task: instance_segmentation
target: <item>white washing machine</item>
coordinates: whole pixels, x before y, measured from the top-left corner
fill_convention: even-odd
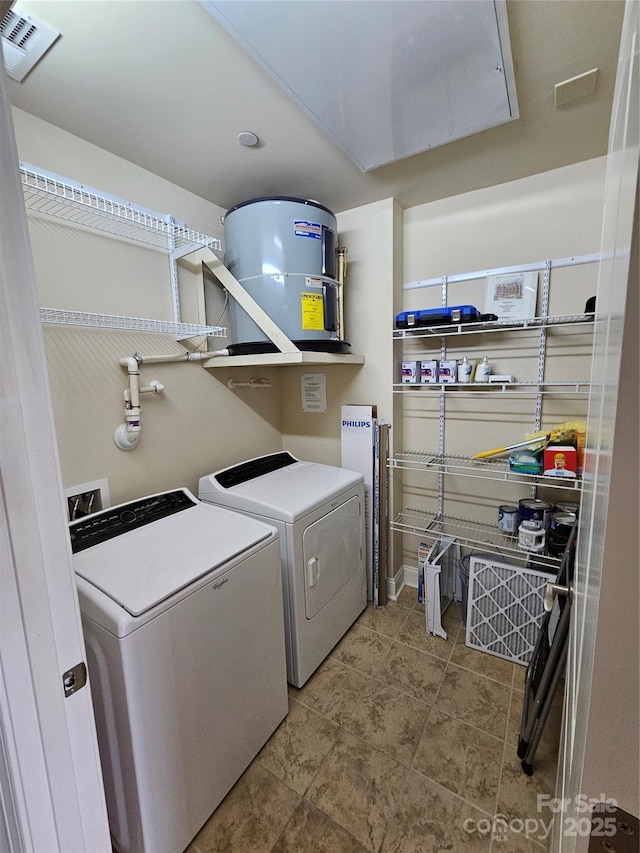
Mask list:
[[[184,488],[121,505],[71,523],[70,529],[110,825],[114,843],[119,852],[182,853],[287,713],[287,691],[279,539],[276,529],[237,513],[201,503]]]
[[[362,475],[342,468],[298,460],[286,451],[252,459],[201,478],[199,482],[199,499],[223,505],[274,525],[280,534],[287,658],[287,676],[290,684],[301,687],[340,639],[366,606],[364,487]]]

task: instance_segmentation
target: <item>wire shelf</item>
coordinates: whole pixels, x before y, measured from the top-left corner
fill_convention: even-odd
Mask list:
[[[393,339],[438,338],[452,336],[469,335],[490,332],[505,332],[521,330],[538,330],[546,328],[582,325],[593,325],[594,317],[590,314],[575,314],[544,317],[536,317],[524,320],[516,321],[501,320],[471,323],[461,323],[453,325],[421,327],[410,329],[393,329]]]
[[[430,470],[434,473],[452,474],[482,479],[512,482],[516,484],[534,485],[576,491],[581,490],[581,480],[577,478],[557,478],[511,471],[507,459],[495,459],[473,460],[466,456],[431,452],[404,451],[396,454],[390,459],[389,467],[405,470]]]
[[[53,217],[119,237],[168,251],[183,247],[207,247],[213,250],[222,250],[222,244],[219,239],[196,232],[166,216],[131,204],[27,165],[21,163],[20,170],[24,197],[27,210]]]
[[[54,309],[40,308],[40,318],[42,323],[70,325],[126,331],[145,332],[155,332],[171,334],[177,339],[183,339],[200,336],[215,337],[226,337],[227,333],[225,327],[213,327],[168,321],[147,319],[141,318]]]
[[[588,395],[591,381],[585,380],[567,380],[563,381],[545,382],[539,383],[535,381],[512,382],[464,383],[393,383],[393,394],[402,394],[438,391],[442,393],[470,394],[483,393],[507,393],[511,396],[528,396],[542,394],[549,395],[553,394],[560,395]]]
[[[408,507],[404,512],[398,514],[390,524],[391,529],[400,532],[418,535],[430,541],[436,541],[442,534],[455,536],[462,546],[485,549],[488,547],[497,553],[508,556],[516,562],[556,574],[560,565],[560,558],[542,554],[526,552],[518,547],[518,535],[505,533],[494,526],[480,521],[427,512]]]

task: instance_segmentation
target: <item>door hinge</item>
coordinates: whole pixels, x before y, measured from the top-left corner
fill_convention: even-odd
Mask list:
[[[636,816],[624,811],[612,799],[605,802],[597,803],[593,808],[593,812],[588,853],[637,853],[640,834],[640,820]]]
[[[86,685],[87,677],[87,669],[84,662],[80,662],[73,667],[62,674],[62,679],[65,697],[69,696],[76,692]]]

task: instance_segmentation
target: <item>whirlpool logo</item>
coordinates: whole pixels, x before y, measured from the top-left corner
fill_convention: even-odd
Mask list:
[[[213,588],[214,590],[218,590],[222,587],[228,582],[228,578],[226,577],[221,580],[213,584]]]
[[[371,428],[371,422],[364,420],[360,421],[356,420],[352,420],[342,419],[342,426],[344,427],[367,428]]]

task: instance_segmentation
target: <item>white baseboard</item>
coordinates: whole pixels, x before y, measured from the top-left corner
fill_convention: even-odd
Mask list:
[[[418,574],[417,567],[405,566],[403,565],[398,572],[395,577],[387,578],[386,586],[387,592],[387,597],[391,600],[396,601],[405,586],[417,589],[418,583]]]
[[[417,566],[410,566],[404,565],[401,570],[404,575],[404,585],[417,589],[418,587],[418,570]]]

